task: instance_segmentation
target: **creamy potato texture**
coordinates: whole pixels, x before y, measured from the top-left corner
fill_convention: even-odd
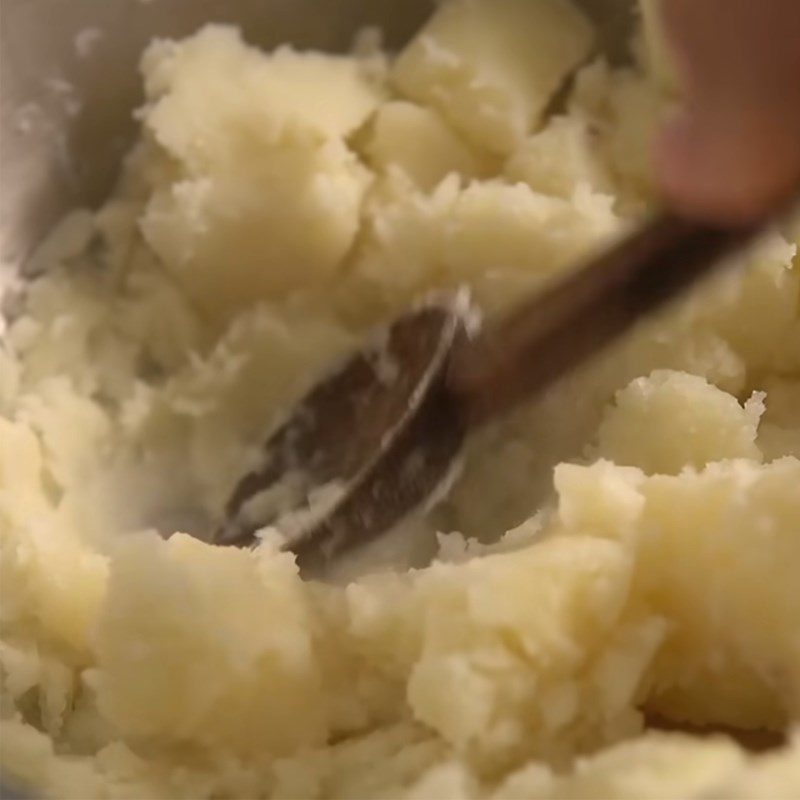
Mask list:
[[[463,474],[450,495],[386,562],[347,583],[304,582],[268,531],[254,552],[213,547],[202,540],[220,519],[227,496],[287,407],[371,329],[434,290],[468,284],[489,320],[642,219],[655,200],[648,170],[648,138],[675,90],[662,49],[643,41],[638,64],[622,70],[596,59],[592,24],[565,0],[450,0],[396,57],[363,46],[344,56],[254,49],[233,29],[210,25],[182,42],[155,41],[144,54],[141,134],[111,199],[98,212],[78,211],[62,222],[32,260],[31,278],[0,344],[1,747],[3,768],[46,796],[82,798],[757,798],[800,794],[800,462],[800,270],[797,228],[776,229],[722,274],[510,417],[473,437]],[[764,754],[751,751],[724,730],[784,741]],[[560,105],[550,101],[568,77],[573,80]],[[648,4],[645,34],[658,37]]]

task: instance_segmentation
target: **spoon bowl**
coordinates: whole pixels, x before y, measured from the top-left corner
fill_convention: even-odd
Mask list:
[[[245,546],[257,543],[257,530],[272,527],[278,530],[304,570],[323,565],[331,559],[374,538],[431,495],[448,474],[468,428],[456,398],[448,389],[446,373],[453,348],[476,327],[467,293],[458,292],[443,301],[419,307],[374,335],[366,346],[310,391],[265,445],[260,464],[240,481],[227,504],[225,522],[216,533],[215,544]]]

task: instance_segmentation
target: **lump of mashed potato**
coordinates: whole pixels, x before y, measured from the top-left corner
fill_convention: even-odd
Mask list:
[[[98,212],[77,211],[36,252],[23,304],[0,340],[0,761],[5,772],[46,797],[87,798],[621,798],[795,797],[800,795],[800,268],[798,228],[775,230],[725,272],[509,417],[472,438],[453,493],[382,563],[340,584],[301,581],[294,561],[268,534],[253,552],[208,545],[231,489],[292,403],[372,327],[435,290],[468,285],[490,320],[639,220],[654,198],[646,157],[649,135],[672,93],[649,2],[641,61],[625,69],[591,62],[592,26],[567,0],[449,0],[397,57],[258,51],[228,27],[210,26],[181,42],[155,42],[143,56],[141,134],[115,194]],[[567,78],[574,78],[556,115],[544,111]],[[742,744],[749,736],[778,746],[761,754]],[[418,553],[438,547],[437,556],[421,565]]]
[[[437,108],[459,130],[474,143],[501,155],[511,152],[538,122],[552,95],[566,75],[590,54],[593,42],[592,30],[586,19],[572,4],[558,0],[530,4],[524,0],[498,0],[491,4],[481,0],[454,0],[443,5],[398,58],[393,69],[393,81],[404,95]]]
[[[143,57],[147,103],[142,111],[144,135],[152,137],[169,163],[170,180],[156,182],[140,220],[144,239],[205,316],[227,320],[255,299],[280,299],[301,287],[322,287],[337,279],[340,266],[357,233],[363,196],[372,175],[345,144],[344,137],[358,127],[382,101],[385,89],[377,77],[356,59],[318,54],[301,55],[285,47],[267,56],[245,45],[231,28],[209,26],[185,42],[156,42]]]

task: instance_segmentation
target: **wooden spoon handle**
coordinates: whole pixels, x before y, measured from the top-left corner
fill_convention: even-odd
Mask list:
[[[536,392],[612,341],[642,317],[679,294],[712,269],[724,257],[740,248],[762,229],[762,225],[736,229],[712,228],[664,212],[593,260],[528,301],[497,326],[487,329],[453,353],[448,382],[465,408],[469,424],[479,425]]]

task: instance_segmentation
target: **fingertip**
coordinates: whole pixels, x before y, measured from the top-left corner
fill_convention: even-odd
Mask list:
[[[677,115],[665,125],[655,142],[654,161],[657,180],[666,203],[680,214],[716,224],[731,225],[747,224],[764,217],[794,188],[800,177],[795,175],[788,155],[777,146],[769,147],[768,138],[751,135],[729,125],[720,126],[684,111]]]
[[[683,215],[715,222],[727,219],[729,198],[720,197],[718,177],[708,159],[694,118],[683,110],[675,115],[662,129],[655,142],[654,159],[657,180],[664,199],[672,209]]]

